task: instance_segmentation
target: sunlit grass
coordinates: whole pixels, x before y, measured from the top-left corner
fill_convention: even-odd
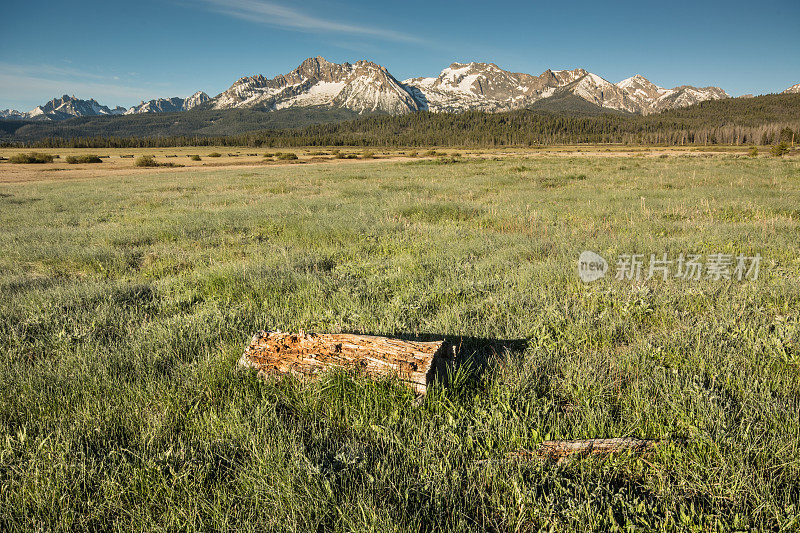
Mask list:
[[[719,157],[599,158],[561,157],[398,162],[367,162],[149,174],[0,185],[0,525],[1,529],[408,530],[607,530],[615,526],[649,529],[764,529],[797,527],[800,510],[800,330],[800,165],[797,161]],[[335,374],[307,386],[291,379],[262,382],[235,366],[248,339],[259,329],[356,332],[446,337],[462,346],[458,376],[448,388],[434,387],[419,408],[410,392],[394,384]],[[764,260],[758,281],[579,282],[576,259],[585,248],[611,259],[622,253],[760,253]],[[579,461],[565,465],[476,462],[553,439],[614,436],[663,439],[668,443],[646,459],[624,456],[604,462]]]

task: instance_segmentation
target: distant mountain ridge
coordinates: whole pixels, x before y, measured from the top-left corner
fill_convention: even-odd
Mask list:
[[[0,110],[0,119],[15,119],[17,120],[25,118],[25,114],[20,112],[16,110],[8,109]]]
[[[48,102],[26,113],[21,113],[22,117],[32,119],[62,120],[79,116],[117,115],[125,113],[125,108],[117,106],[113,109],[98,103],[95,99],[85,100],[79,99],[74,96],[63,95],[61,98],[55,98]]]
[[[123,115],[147,113],[157,113],[187,111],[207,102],[210,98],[206,93],[200,91],[187,98],[174,97],[170,98],[160,98],[141,103],[128,109],[118,106],[112,109],[98,103],[95,99],[85,100],[67,95],[52,100],[26,113],[8,109],[0,111],[0,119],[59,121],[77,117],[83,117]]]
[[[689,106],[703,101],[730,98],[720,87],[696,87],[684,85],[669,89],[657,86],[639,74],[616,83],[581,68],[569,70],[547,70],[538,75],[506,71],[493,63],[453,63],[435,77],[419,77],[398,81],[385,67],[366,60],[337,64],[318,56],[307,59],[291,72],[270,78],[260,75],[242,77],[221,93],[213,98],[200,90],[188,98],[160,98],[141,103],[130,108],[107,108],[93,99],[83,100],[65,95],[25,113],[12,110],[0,111],[0,119],[59,121],[74,117],[110,115],[179,112],[195,109],[263,109],[272,111],[290,108],[328,108],[352,111],[360,114],[373,112],[399,114],[422,111],[441,112],[485,111],[498,112],[529,108],[546,108],[548,103],[583,102],[596,109],[646,115]],[[800,83],[783,92],[800,92]]]
[[[199,91],[185,99],[178,97],[154,99],[146,102],[142,101],[141,103],[126,110],[124,114],[157,113],[170,112],[187,111],[205,103],[211,99],[205,92]]]

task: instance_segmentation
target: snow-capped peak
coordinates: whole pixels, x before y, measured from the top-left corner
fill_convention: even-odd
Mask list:
[[[649,87],[651,86],[659,89],[661,88],[651,82],[646,78],[641,75],[637,74],[633,76],[623,80],[617,83],[616,85],[621,88],[626,89],[634,87]]]
[[[788,88],[781,93],[783,94],[787,94],[800,93],[800,83],[798,83]]]
[[[393,113],[401,113],[419,110],[421,105],[408,91],[405,86],[396,80],[385,68],[370,61],[362,60],[353,63],[336,64],[319,57],[305,59],[293,72],[269,79],[261,75],[241,78],[223,93],[212,99],[213,107],[219,109],[243,107],[265,107],[269,109],[280,109],[288,107],[322,106],[347,108],[359,112],[379,111]]]
[[[422,110],[455,112],[473,110],[494,112],[531,107],[538,102],[553,97],[577,97],[603,108],[646,114],[694,104],[701,101],[729,97],[721,88],[683,86],[667,89],[657,86],[639,73],[615,84],[582,68],[546,70],[539,75],[507,71],[493,63],[473,62],[453,62],[436,76],[412,78],[399,82],[385,67],[366,60],[338,64],[316,55],[305,60],[291,72],[270,78],[260,74],[239,78],[225,91],[212,98],[200,90],[187,98],[175,97],[144,101],[127,110],[119,107],[110,109],[94,100],[84,100],[65,95],[35,108],[28,113],[0,112],[2,118],[17,116],[24,118],[58,120],[79,116],[174,112],[184,111],[207,105],[217,109],[260,107],[273,110],[289,107],[323,106],[344,108],[359,112],[373,112],[404,113]],[[783,92],[800,92],[800,83]]]

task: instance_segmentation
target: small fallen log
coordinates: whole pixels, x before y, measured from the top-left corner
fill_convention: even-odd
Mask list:
[[[504,459],[508,461],[549,461],[561,462],[579,457],[596,456],[607,456],[615,453],[630,452],[641,455],[653,450],[662,441],[638,439],[630,437],[620,438],[544,441],[534,451],[522,450],[507,454]],[[490,459],[477,461],[478,464],[486,464],[494,461]]]
[[[361,372],[373,378],[396,377],[419,395],[423,395],[431,382],[445,374],[447,362],[450,358],[444,341],[424,342],[354,334],[309,334],[302,331],[296,334],[280,332],[262,332],[255,335],[239,361],[240,366],[258,369],[260,376],[289,373],[305,377],[313,378],[330,369],[342,369]]]
[[[546,441],[541,443],[537,451],[539,456],[557,460],[576,455],[605,455],[627,451],[642,453],[652,450],[658,441],[627,437],[623,438],[592,439],[569,441],[565,440],[559,441]]]

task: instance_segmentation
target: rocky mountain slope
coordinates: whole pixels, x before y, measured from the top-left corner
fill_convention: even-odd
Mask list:
[[[419,102],[384,67],[368,61],[338,64],[330,62],[321,57],[307,59],[292,72],[269,79],[261,75],[241,78],[228,89],[211,101],[214,109],[225,109],[245,107],[263,107],[274,110],[290,107],[317,106],[326,106],[342,108],[360,112],[383,112],[395,114],[420,110]]]
[[[67,95],[52,100],[27,112],[21,112],[9,109],[0,111],[0,119],[59,121],[77,117],[112,116],[114,115],[186,111],[201,105],[211,99],[205,92],[198,92],[185,99],[177,97],[171,98],[161,98],[141,103],[128,109],[118,106],[112,109],[98,103],[95,99],[85,100]]]
[[[437,78],[414,78],[406,80],[403,83],[419,103],[421,108],[436,112],[456,112],[470,110],[479,110],[493,112],[523,108],[538,100],[552,95],[554,90],[586,75],[586,71],[582,69],[555,71],[548,70],[539,76],[505,71],[492,63],[453,63],[442,71]]]
[[[25,118],[24,114],[16,110],[8,109],[0,110],[0,119],[23,119]]]
[[[687,106],[701,101],[729,97],[724,91],[716,87],[699,88],[688,86],[666,89],[656,86],[642,76],[635,76],[614,84],[597,75],[583,69],[547,71],[538,76],[508,72],[490,63],[453,63],[436,78],[415,78],[404,81],[418,100],[430,111],[461,111],[471,109],[478,109],[486,111],[504,111],[527,107],[540,100],[572,94],[602,108],[635,113],[650,114],[661,110]]]
[[[83,116],[114,115],[124,114],[125,108],[119,106],[113,109],[98,103],[95,99],[83,100],[74,96],[64,95],[62,97],[56,98],[26,113],[20,113],[22,118],[52,120],[63,120],[69,118]]]
[[[538,76],[507,71],[492,63],[453,63],[436,77],[420,77],[399,81],[383,66],[367,61],[337,64],[318,56],[304,61],[292,72],[271,78],[259,75],[240,78],[230,88],[213,98],[200,91],[187,98],[161,98],[144,102],[127,109],[119,107],[111,109],[93,100],[82,100],[66,95],[26,113],[10,110],[0,111],[0,118],[54,120],[85,116],[178,112],[197,108],[222,110],[239,108],[275,110],[322,107],[365,113],[376,112],[399,114],[419,111],[456,112],[471,110],[498,112],[532,107],[545,108],[548,99],[558,102],[576,101],[574,96],[599,109],[613,110],[647,115],[669,109],[685,107],[702,101],[729,98],[728,93],[717,87],[694,87],[686,85],[668,89],[659,87],[639,74],[615,84],[581,68],[570,70],[547,70]],[[798,85],[785,92],[797,92]]]
[[[170,112],[187,111],[205,103],[211,99],[205,92],[199,91],[187,98],[174,97],[172,98],[161,98],[145,102],[143,101],[139,104],[128,109],[124,114],[155,113]]]
[[[781,93],[783,94],[791,94],[800,93],[800,83],[798,83],[788,88]]]

